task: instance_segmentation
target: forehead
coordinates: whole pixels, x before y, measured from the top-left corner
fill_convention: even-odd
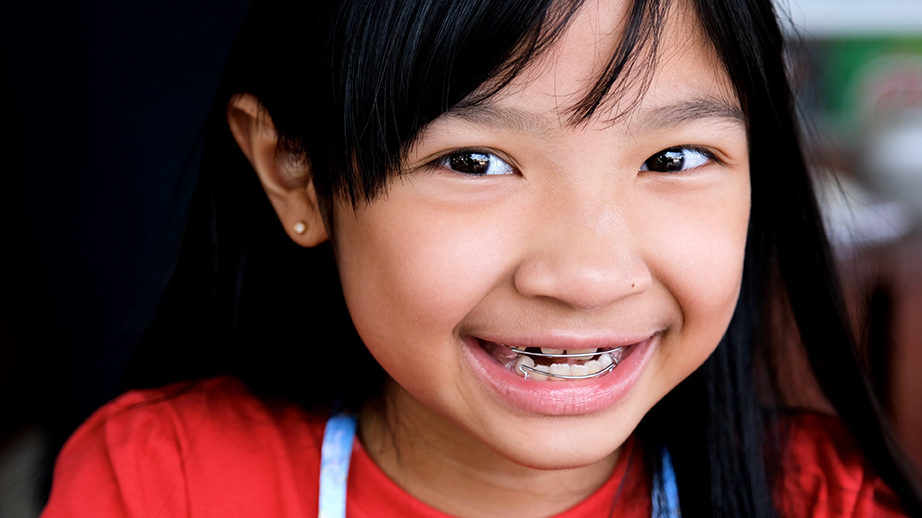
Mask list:
[[[624,116],[629,123],[641,124],[650,117],[669,118],[674,108],[685,104],[686,112],[698,110],[707,117],[720,110],[731,118],[742,119],[737,96],[720,60],[703,30],[690,0],[673,0],[666,8],[657,39],[644,33],[646,40],[636,41],[637,51],[605,100],[589,121],[579,121],[575,110],[605,73],[610,61],[622,44],[632,2],[628,0],[587,0],[579,10],[560,39],[502,90],[478,107],[488,111],[495,108],[517,108],[518,123],[533,126],[537,124],[565,125],[576,122],[606,123]],[[475,110],[464,110],[469,115]]]

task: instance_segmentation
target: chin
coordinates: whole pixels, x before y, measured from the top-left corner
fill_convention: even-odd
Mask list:
[[[551,423],[531,427],[526,433],[515,434],[510,441],[508,435],[498,442],[495,437],[486,441],[497,453],[515,463],[528,468],[543,470],[561,470],[579,468],[599,463],[615,454],[621,447],[633,431],[634,426],[626,426],[623,418],[617,427],[604,422],[596,423],[586,423],[587,417],[554,418]]]

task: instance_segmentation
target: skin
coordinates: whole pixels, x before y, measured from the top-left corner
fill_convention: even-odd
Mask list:
[[[623,443],[651,407],[709,357],[726,329],[738,299],[750,205],[747,137],[735,94],[688,5],[677,3],[670,10],[652,83],[630,115],[611,121],[623,108],[616,99],[585,124],[569,124],[569,108],[585,94],[619,41],[625,2],[587,2],[557,45],[478,111],[446,114],[431,123],[411,152],[403,174],[392,181],[385,194],[356,208],[344,201],[334,203],[335,249],[348,308],[362,340],[391,377],[385,394],[387,415],[368,408],[360,415],[361,440],[379,467],[413,496],[453,516],[552,516],[582,501],[608,478]],[[488,391],[464,354],[467,338],[489,336],[526,337],[656,336],[653,351],[629,392],[600,411],[550,416],[517,408]],[[255,98],[238,97],[227,111],[232,131],[255,168],[289,235],[305,247],[327,239],[312,189],[294,185],[284,163],[277,161],[271,121],[258,121]],[[451,169],[443,156],[467,147],[494,154],[510,165],[509,174],[473,176]],[[686,161],[702,164],[676,173],[643,170],[651,156],[678,145],[705,149],[704,155],[685,150]],[[298,220],[311,223],[302,235],[291,230]],[[636,79],[625,100],[638,95]]]

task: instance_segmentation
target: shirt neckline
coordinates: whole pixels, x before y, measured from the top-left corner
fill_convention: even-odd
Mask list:
[[[650,501],[649,497],[651,485],[633,435],[624,444],[618,460],[608,479],[586,499],[552,518],[578,518],[622,515],[617,510],[623,508],[630,509],[630,516],[650,516]],[[396,516],[411,516],[419,518],[454,518],[420,501],[408,493],[384,473],[371,458],[356,437],[354,445],[348,485],[349,507],[360,516],[372,516],[381,515],[383,509]],[[647,495],[641,502],[636,502],[626,505],[626,500],[637,500],[637,495]],[[630,468],[630,478],[626,476]]]

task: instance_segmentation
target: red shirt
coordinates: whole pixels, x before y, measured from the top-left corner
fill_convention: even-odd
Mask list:
[[[130,392],[100,409],[74,433],[60,454],[55,469],[51,497],[42,517],[107,517],[316,517],[320,455],[325,418],[309,415],[293,406],[281,408],[267,405],[247,392],[235,379],[223,376],[184,388],[178,385],[152,390]],[[785,517],[903,516],[893,495],[874,476],[844,429],[832,419],[808,414],[796,419],[784,479]],[[389,479],[356,442],[349,473],[347,510],[350,518],[450,518],[409,495]],[[628,441],[610,478],[593,495],[556,518],[609,517],[646,518],[650,517],[650,479],[633,440]]]

